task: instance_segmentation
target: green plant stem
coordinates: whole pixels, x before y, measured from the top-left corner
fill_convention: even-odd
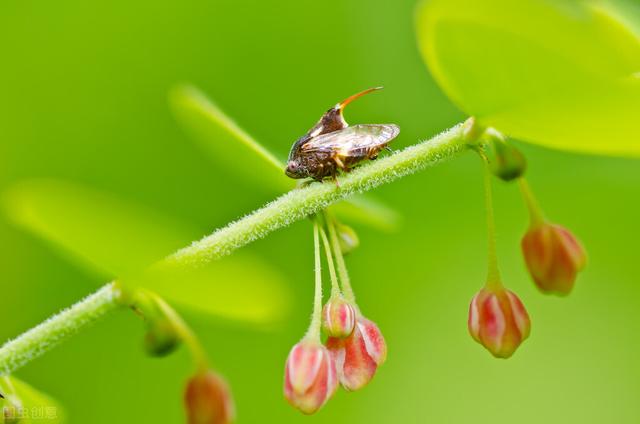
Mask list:
[[[313,234],[314,244],[314,266],[315,282],[314,299],[312,317],[310,325],[305,337],[308,340],[319,343],[321,342],[321,325],[322,303],[322,282],[321,259],[320,249],[319,226],[317,220],[314,220]]]
[[[536,199],[531,190],[528,183],[524,177],[518,179],[520,189],[528,209],[530,217],[530,227],[534,228],[544,223],[545,219],[544,214]]]
[[[320,233],[326,255],[327,262],[330,276],[332,289],[331,294],[332,297],[340,295],[340,289],[336,273],[335,266],[333,258],[332,249],[325,231],[321,226]]]
[[[325,220],[326,220],[333,249],[336,259],[343,295],[347,301],[355,306],[356,305],[355,296],[350,281],[344,258],[337,234],[335,224],[335,219],[327,212],[325,212]]]
[[[108,283],[97,291],[70,307],[62,311],[16,338],[5,343],[0,350],[0,375],[7,375],[29,362],[37,358],[85,328],[99,320],[104,316],[124,305],[120,301],[121,291],[115,283]]]
[[[209,367],[207,355],[199,340],[191,329],[177,312],[166,302],[161,297],[154,293],[148,292],[152,297],[164,314],[168,317],[183,341],[188,348],[191,354],[197,369],[199,373],[206,373]]]
[[[483,161],[485,194],[487,221],[488,253],[488,268],[486,286],[491,289],[499,288],[502,287],[501,279],[498,266],[497,257],[495,219],[493,206],[492,191],[491,185],[492,175],[489,168],[489,164],[485,156],[481,154]]]
[[[428,140],[406,148],[398,152],[364,165],[346,175],[339,177],[340,187],[336,187],[333,183],[313,183],[287,193],[260,209],[216,231],[212,234],[178,251],[159,263],[155,267],[175,265],[201,265],[229,254],[235,250],[272,232],[321,211],[330,205],[357,193],[364,192],[457,156],[466,149],[467,143],[462,132],[462,125],[458,124]],[[46,352],[64,340],[124,303],[118,300],[119,292],[113,284],[108,284],[89,297],[0,347],[0,373],[7,374]]]

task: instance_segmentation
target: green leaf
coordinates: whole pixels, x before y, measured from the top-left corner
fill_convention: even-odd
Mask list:
[[[334,205],[330,208],[339,218],[346,221],[359,223],[386,232],[394,232],[401,226],[402,218],[398,212],[381,202],[370,196],[357,195],[350,198],[348,202],[341,202]]]
[[[197,231],[182,223],[142,206],[81,185],[52,180],[33,180],[15,185],[5,193],[4,204],[9,215],[16,223],[57,246],[61,247],[79,263],[114,277],[118,277],[131,284],[145,284],[168,299],[210,314],[255,323],[269,323],[281,318],[285,312],[288,300],[288,291],[283,277],[266,263],[246,254],[224,260],[197,271],[182,269],[166,270],[168,274],[151,278],[147,275],[139,277],[143,269],[201,236]]]
[[[13,417],[20,417],[19,424],[25,424],[38,423],[42,422],[50,424],[60,424],[65,422],[64,411],[57,401],[42,393],[27,384],[12,376],[4,376],[0,378],[0,392],[6,399],[0,399],[0,403],[5,414],[18,414]],[[3,418],[1,422],[6,422]]]
[[[281,320],[288,314],[291,298],[283,276],[266,262],[258,257],[240,251],[202,267],[190,268],[178,266],[163,266],[152,269],[132,281],[124,280],[125,284],[130,283],[143,286],[154,291],[163,297],[198,312],[220,316],[257,325],[267,325]]]
[[[217,166],[221,167],[236,177],[243,179],[267,190],[285,191],[295,187],[295,182],[284,174],[285,165],[255,140],[200,91],[193,86],[186,85],[177,87],[170,92],[169,101],[176,118],[194,135],[194,139],[198,141],[202,148],[206,149]]]
[[[637,136],[637,118],[640,114],[640,40],[636,26],[630,25],[629,15],[624,15],[615,3],[572,0],[487,0],[480,2],[473,0],[428,0],[422,4],[417,13],[417,27],[420,50],[433,75],[447,95],[467,113],[476,116],[484,125],[491,126],[516,138],[560,149],[601,154],[640,155],[640,140]]]
[[[5,209],[12,220],[45,240],[63,248],[81,263],[114,277],[136,272],[169,254],[198,237],[198,232],[176,221],[145,207],[78,184],[54,180],[32,180],[16,184],[5,192],[4,201]]]

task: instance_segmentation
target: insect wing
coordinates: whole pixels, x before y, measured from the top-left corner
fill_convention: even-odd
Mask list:
[[[301,146],[301,150],[308,153],[315,152],[332,152],[337,151],[346,156],[351,152],[360,149],[378,147],[388,143],[399,134],[399,129],[396,125],[390,124],[365,124],[351,126],[345,129],[321,135],[311,139]]]

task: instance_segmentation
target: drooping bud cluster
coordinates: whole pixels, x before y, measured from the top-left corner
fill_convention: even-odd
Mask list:
[[[186,411],[188,424],[229,424],[233,422],[235,418],[235,409],[228,385],[224,379],[216,373],[212,371],[207,371],[198,373],[189,379],[187,383],[184,395],[184,400]]]
[[[542,292],[566,295],[572,290],[577,274],[586,264],[586,254],[583,247],[570,231],[561,226],[549,223],[544,217],[523,176],[526,169],[526,161],[523,155],[507,141],[506,137],[494,129],[484,127],[471,117],[463,126],[462,133],[469,146],[478,152],[486,164],[485,179],[489,241],[489,271],[486,284],[471,300],[468,321],[468,328],[472,337],[486,348],[495,356],[501,358],[509,358],[530,333],[531,322],[524,305],[514,293],[503,286],[498,270],[495,244],[493,208],[491,196],[490,173],[505,181],[518,180],[530,215],[530,227],[520,243],[527,267],[535,283]]]
[[[285,370],[284,395],[290,404],[306,414],[311,414],[319,410],[331,397],[335,392],[339,382],[345,390],[353,391],[361,388],[371,381],[377,369],[386,360],[387,348],[383,337],[376,324],[362,316],[355,302],[344,262],[335,220],[326,214],[323,222],[317,217],[314,226],[315,259],[316,269],[316,296],[312,321],[304,339],[293,347],[286,362]],[[321,303],[320,236],[323,243],[332,282],[332,295],[324,307],[320,308]],[[338,263],[341,285],[338,281],[334,263],[334,258]],[[327,334],[325,345],[321,342],[321,328]],[[326,224],[331,242],[323,229]]]
[[[163,356],[173,352],[180,343],[184,343],[190,352],[195,366],[198,371],[188,380],[184,392],[184,402],[188,424],[231,424],[235,418],[235,409],[229,386],[221,376],[208,368],[208,361],[206,353],[197,337],[176,311],[163,299],[155,293],[142,289],[138,289],[127,297],[130,301],[130,307],[143,318],[147,330],[144,341],[145,350],[152,356]]]

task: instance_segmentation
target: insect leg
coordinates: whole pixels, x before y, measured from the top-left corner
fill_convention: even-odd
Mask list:
[[[338,155],[334,155],[333,159],[336,165],[341,169],[346,170],[347,167],[346,166],[343,161],[342,161]]]
[[[396,152],[391,148],[388,146],[386,146],[383,148],[392,154]]]

